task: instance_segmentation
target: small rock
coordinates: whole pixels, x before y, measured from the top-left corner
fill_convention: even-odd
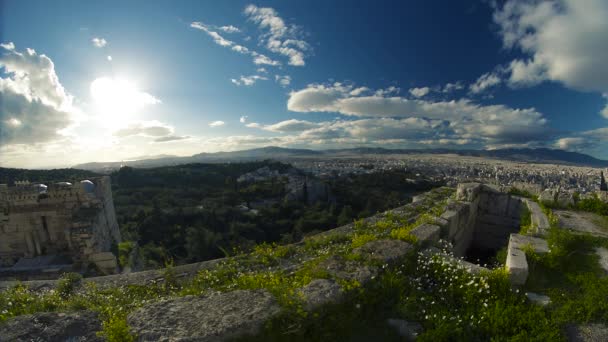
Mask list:
[[[182,340],[215,341],[232,339],[249,335],[254,335],[260,332],[265,321],[280,313],[280,307],[273,296],[265,290],[239,290],[225,293],[216,293],[204,296],[188,296],[160,301],[145,306],[130,314],[127,319],[133,333],[138,336],[139,341],[177,341]]]
[[[406,341],[414,341],[417,337],[423,330],[422,326],[416,322],[411,322],[399,319],[388,319],[387,321],[388,325],[396,329],[398,333],[401,337],[404,337]]]
[[[327,303],[334,303],[340,301],[343,295],[343,291],[339,284],[332,280],[324,279],[315,279],[305,286],[300,291],[304,297],[305,305],[304,303],[305,308],[309,311],[313,310]]]
[[[80,312],[60,313],[39,313],[12,318],[3,323],[0,323],[0,342],[52,341],[104,341],[95,334],[102,329],[101,323],[96,313],[89,311],[78,311]]]
[[[542,306],[546,306],[550,304],[552,300],[548,296],[531,292],[526,292],[525,294],[528,299],[529,300],[533,303]]]

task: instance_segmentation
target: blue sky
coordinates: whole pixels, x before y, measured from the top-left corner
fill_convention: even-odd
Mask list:
[[[181,155],[273,145],[316,149],[375,145],[389,148],[460,148],[551,147],[583,152],[606,159],[608,76],[608,22],[608,3],[602,0],[506,1],[425,1],[257,1],[101,1],[0,1],[0,149],[2,166],[29,167],[58,167],[90,161],[124,160],[162,154]]]

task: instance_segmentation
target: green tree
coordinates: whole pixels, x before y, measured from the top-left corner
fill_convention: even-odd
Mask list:
[[[337,219],[337,224],[338,226],[342,226],[351,223],[353,218],[353,211],[350,205],[344,205]]]

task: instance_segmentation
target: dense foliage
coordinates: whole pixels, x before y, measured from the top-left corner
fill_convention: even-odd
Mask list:
[[[195,164],[147,169],[136,169],[125,167],[112,174],[114,198],[119,223],[125,239],[136,241],[142,246],[141,250],[148,267],[161,266],[167,259],[173,259],[177,263],[199,261],[223,256],[234,249],[249,250],[257,243],[266,242],[292,243],[305,236],[352,222],[356,218],[364,217],[407,203],[413,194],[428,190],[436,184],[428,183],[413,183],[407,180],[410,175],[396,171],[339,178],[326,182],[331,192],[329,198],[310,203],[303,198],[285,201],[287,178],[284,174],[290,169],[289,165],[267,161],[259,162],[224,164]],[[263,167],[281,172],[281,177],[249,183],[237,181],[238,176]]]

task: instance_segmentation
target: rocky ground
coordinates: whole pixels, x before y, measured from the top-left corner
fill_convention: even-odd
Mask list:
[[[554,212],[557,216],[559,221],[558,222],[559,226],[576,232],[585,233],[599,237],[608,238],[608,220],[594,213],[576,211],[562,210],[554,210]]]

